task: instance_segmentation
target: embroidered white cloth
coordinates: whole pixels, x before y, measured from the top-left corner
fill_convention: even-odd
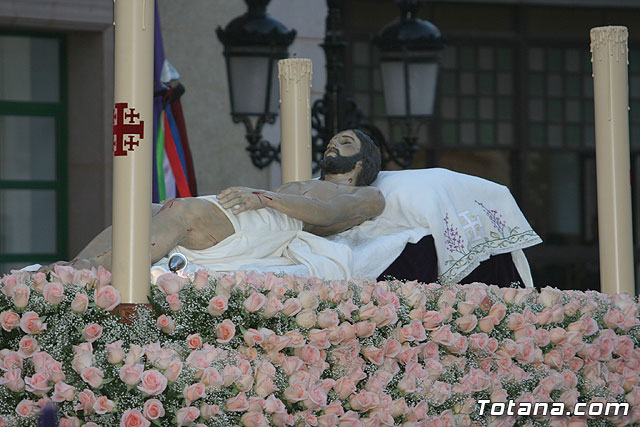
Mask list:
[[[521,250],[542,242],[526,220],[507,187],[476,177],[438,168],[417,170],[383,171],[373,184],[385,195],[386,208],[380,216],[329,239],[333,241],[345,244],[352,248],[354,261],[352,268],[353,275],[363,277],[377,277],[399,256],[407,242],[415,243],[427,234],[433,235],[438,261],[438,278],[441,283],[454,283],[465,277],[483,261],[494,255],[512,252],[516,266],[524,281],[530,283],[528,265]]]

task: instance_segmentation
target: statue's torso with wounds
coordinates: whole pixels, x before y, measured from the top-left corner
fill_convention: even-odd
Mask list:
[[[351,228],[379,215],[383,211],[385,204],[384,198],[378,189],[368,185],[375,180],[380,168],[380,157],[376,146],[367,135],[358,130],[347,130],[337,134],[331,139],[321,163],[322,179],[285,184],[274,191],[258,190],[245,187],[231,187],[217,194],[217,203],[232,214],[236,215],[246,211],[270,208],[303,222],[305,231],[321,236],[333,235]],[[218,205],[203,198],[172,199],[161,205],[154,205],[151,226],[151,257],[154,264],[178,245],[188,249],[199,250],[210,248],[235,233],[234,227],[227,216]],[[68,264],[78,269],[102,266],[109,269],[111,265],[111,226],[95,238]]]

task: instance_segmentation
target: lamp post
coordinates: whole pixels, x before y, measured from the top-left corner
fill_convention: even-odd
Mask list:
[[[375,38],[374,43],[380,51],[381,70],[383,93],[385,101],[386,113],[390,120],[402,120],[406,126],[402,142],[388,144],[387,151],[391,159],[401,166],[406,167],[410,165],[414,153],[417,149],[417,135],[413,132],[416,128],[415,124],[432,116],[434,108],[440,53],[444,46],[442,35],[434,24],[416,17],[425,0],[395,0],[401,11],[401,16],[385,26]]]
[[[233,123],[244,123],[246,130],[246,138],[249,143],[248,149],[253,164],[261,169],[267,166],[278,157],[278,150],[262,138],[262,128],[265,123],[274,124],[277,115],[279,97],[277,61],[288,56],[288,48],[295,38],[296,31],[287,29],[283,24],[266,13],[266,8],[270,0],[244,0],[249,9],[246,13],[232,20],[224,29],[218,26],[217,35],[224,46]],[[255,123],[251,121],[255,117]]]
[[[327,77],[324,96],[313,104],[311,111],[312,137],[312,156],[315,172],[331,137],[340,130],[359,127],[366,131],[380,148],[383,168],[390,160],[403,167],[411,165],[417,146],[416,123],[423,122],[433,114],[437,81],[439,52],[445,46],[440,32],[432,23],[416,18],[425,0],[395,0],[401,11],[401,16],[384,27],[373,41],[380,50],[384,98],[389,121],[404,121],[405,131],[402,141],[389,143],[380,129],[370,123],[363,122],[361,113],[354,101],[346,97],[344,90],[344,72],[347,43],[343,36],[343,11],[346,0],[327,0],[328,8],[325,37],[321,46],[325,52]],[[278,150],[260,137],[263,123],[273,123],[276,116],[277,98],[272,94],[275,59],[286,56],[286,49],[295,36],[295,30],[288,32],[284,26],[264,12],[269,0],[245,0],[249,6],[248,13],[232,21],[224,30],[218,29],[218,36],[225,46],[233,120],[245,123],[251,156],[255,165],[261,168],[278,159]],[[258,76],[260,69],[246,67],[246,61],[234,66],[246,52],[251,52],[251,59],[261,55],[263,61],[269,60],[269,64],[262,67],[264,75]],[[260,88],[267,86],[264,104],[255,89],[249,89],[248,82],[262,81]],[[242,111],[240,97],[249,94],[246,103],[255,106],[250,114],[246,107]],[[249,119],[251,115],[258,116],[257,125],[253,127]],[[272,57],[263,53],[266,45],[271,46]],[[263,25],[266,30],[256,31],[252,28]],[[274,46],[280,46],[276,54]]]
[[[381,150],[383,168],[390,160],[402,167],[409,167],[417,150],[417,137],[414,133],[416,123],[423,121],[433,115],[438,71],[439,52],[443,49],[444,43],[440,31],[431,23],[416,17],[425,0],[395,0],[401,11],[401,16],[384,27],[373,41],[381,53],[381,70],[386,111],[390,121],[404,121],[405,133],[401,142],[388,142],[380,129],[370,123],[363,122],[361,113],[356,104],[344,95],[344,65],[347,43],[342,35],[342,20],[344,0],[327,0],[328,10],[325,39],[322,45],[326,58],[327,80],[324,97],[314,103],[312,110],[312,126],[316,132],[313,138],[313,158],[316,163],[321,159],[330,138],[337,132],[346,128],[359,127],[368,132]]]

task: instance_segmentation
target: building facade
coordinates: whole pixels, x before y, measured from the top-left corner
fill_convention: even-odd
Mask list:
[[[634,46],[640,38],[640,0],[532,0],[474,1],[432,0],[422,8],[420,16],[436,24],[445,37],[434,117],[420,128],[420,148],[411,167],[443,167],[487,178],[509,187],[544,244],[527,250],[536,283],[564,288],[599,289],[596,200],[593,95],[589,46],[589,29],[604,25],[624,25],[630,29],[630,128],[634,224],[640,220],[640,53]],[[0,4],[0,270],[72,256],[96,233],[111,221],[111,111],[113,103],[113,2],[109,0],[6,0]],[[241,0],[158,0],[166,56],[180,73],[187,91],[182,100],[200,194],[215,193],[233,184],[273,189],[280,182],[278,165],[262,170],[253,167],[245,150],[244,127],[231,123],[225,65],[215,30],[247,10]],[[370,37],[400,13],[392,0],[342,0],[344,37],[348,41],[345,90],[359,106],[365,120],[378,126],[390,141],[402,138],[402,128],[390,124],[385,116],[377,52]],[[272,0],[267,11],[298,34],[289,54],[314,60],[312,99],[321,98],[325,84],[324,55],[319,45],[324,37],[327,2],[320,0]],[[265,138],[273,142],[279,141],[279,123],[264,129]]]

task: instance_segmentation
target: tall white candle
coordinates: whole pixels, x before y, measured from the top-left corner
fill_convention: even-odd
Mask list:
[[[311,131],[310,95],[312,71],[312,62],[308,59],[289,58],[278,61],[280,88],[281,131],[282,137],[281,149],[282,169],[282,183],[312,179]]]
[[[601,291],[608,294],[624,293],[635,295],[632,230],[628,108],[628,28],[617,26],[609,26],[590,29],[594,85],[596,153],[599,243]]]
[[[123,303],[135,303],[146,302],[149,291],[150,271],[150,233],[152,178],[151,172],[153,145],[153,65],[154,43],[154,0],[115,0],[114,9],[115,41],[115,72],[113,145],[114,153],[113,180],[113,231],[112,254],[112,277],[114,285],[121,293]]]

